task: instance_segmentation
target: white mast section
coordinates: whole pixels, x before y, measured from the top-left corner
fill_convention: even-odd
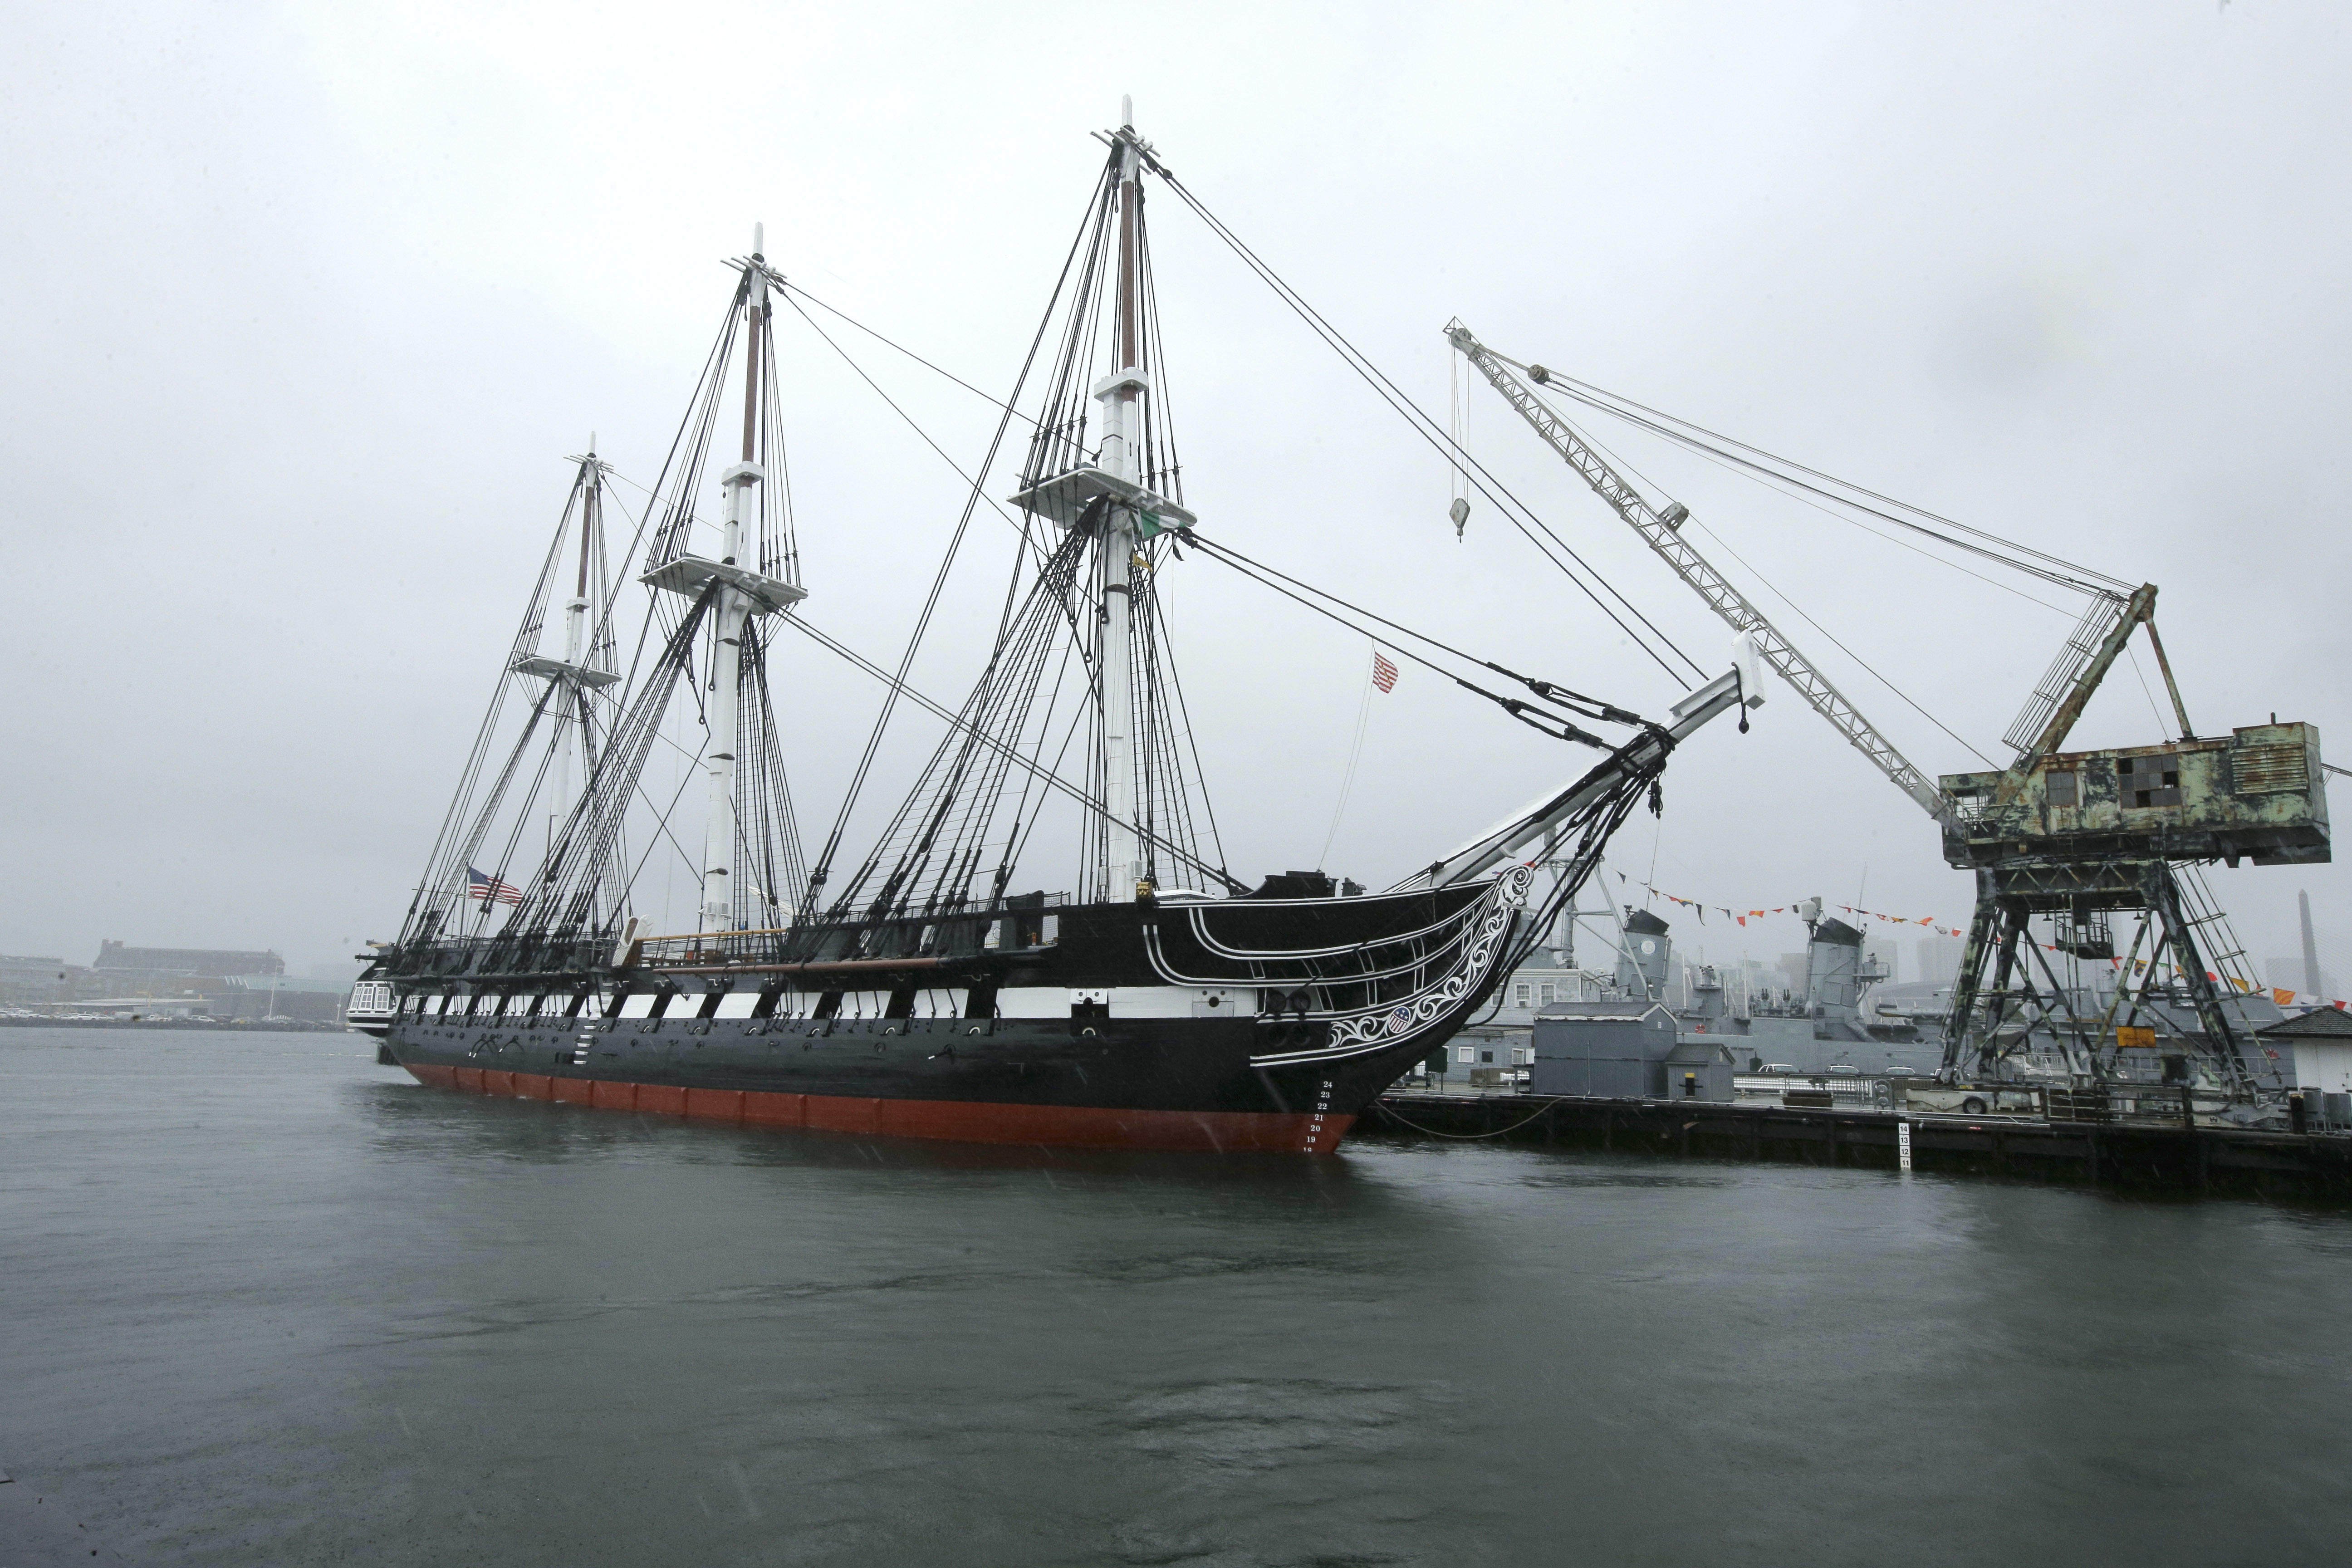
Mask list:
[[[719,559],[713,561],[685,551],[643,574],[640,582],[697,602],[718,583],[709,611],[713,637],[706,714],[709,735],[703,753],[709,795],[701,879],[700,931],[719,933],[736,929],[734,895],[740,836],[738,786],[743,698],[741,653],[747,624],[752,616],[778,613],[806,596],[798,584],[768,576],[744,559],[757,556],[761,541],[758,489],[767,477],[759,458],[770,275],[763,255],[763,226],[755,226],[754,247],[744,269],[744,394],[741,457],[718,476],[726,501]]]
[[[593,431],[585,458],[580,521],[579,564],[574,595],[567,602],[563,662],[572,671],[580,670],[589,605],[588,593],[592,539],[599,524],[602,467],[595,456],[595,440]],[[581,751],[585,770],[585,714],[579,691],[566,689],[554,695],[563,705],[557,733],[553,784],[547,823],[547,847],[551,855],[557,833],[571,812],[571,764],[575,745]]]
[[[563,652],[560,658],[536,653],[517,658],[510,667],[520,674],[547,679],[551,685],[545,700],[552,714],[552,790],[547,795],[546,848],[551,852],[574,803],[571,797],[571,763],[574,746],[579,750],[584,776],[589,744],[586,694],[618,682],[616,672],[592,667],[585,661],[588,626],[594,620],[592,588],[602,589],[593,577],[593,562],[602,559],[601,518],[602,478],[607,468],[596,456],[593,432],[586,451],[572,459],[581,465],[576,483],[578,497],[579,556],[575,594],[566,600]]]
[[[744,627],[753,604],[750,596],[735,584],[722,580],[716,601],[708,722],[709,737],[705,761],[709,784],[703,879],[702,931],[719,933],[734,930],[736,856],[740,840],[738,790],[742,690],[740,657]],[[757,224],[745,305],[744,408],[740,459],[722,471],[719,480],[727,499],[719,564],[737,567],[756,523],[757,488],[766,476],[757,461],[761,332],[768,300],[763,252],[763,226]]]
[[[1132,901],[1143,891],[1143,868],[1135,816],[1131,644],[1133,563],[1136,552],[1136,513],[1129,506],[1114,505],[1108,510],[1097,555],[1101,605],[1100,722],[1105,801],[1105,840],[1102,893],[1107,900]],[[1113,479],[1140,485],[1139,451],[1146,381],[1139,368],[1139,190],[1140,159],[1131,123],[1131,99],[1123,98],[1118,201],[1119,220],[1114,356],[1118,368],[1092,389],[1104,415],[1099,465]]]
[[[763,226],[755,226],[752,254],[743,264],[744,393],[741,456],[718,476],[726,500],[719,560],[683,551],[641,574],[640,582],[697,603],[718,584],[709,608],[712,639],[706,716],[709,737],[702,755],[709,786],[705,844],[701,863],[700,930],[706,933],[736,930],[734,892],[741,837],[739,809],[740,748],[743,706],[742,654],[746,626],[753,616],[778,613],[806,596],[798,584],[765,575],[755,563],[761,543],[759,488],[766,479],[760,450],[771,273],[763,255]]]
[[[1115,194],[1119,227],[1112,323],[1115,369],[1089,389],[1101,408],[1101,437],[1095,458],[1056,473],[1027,473],[1013,504],[1063,529],[1077,526],[1096,501],[1105,501],[1091,588],[1100,606],[1097,726],[1103,774],[1101,898],[1130,901],[1148,892],[1137,806],[1133,671],[1134,611],[1131,599],[1140,540],[1194,524],[1195,517],[1186,507],[1149,489],[1143,470],[1147,403],[1152,385],[1145,354],[1140,180],[1148,150],[1132,127],[1131,99],[1122,99],[1121,126],[1108,137],[1118,161]]]

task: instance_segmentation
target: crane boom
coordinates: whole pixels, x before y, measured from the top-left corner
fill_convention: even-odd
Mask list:
[[[1710,607],[1737,631],[1753,637],[1759,655],[1880,771],[1937,821],[1947,820],[1952,808],[1934,781],[1920,773],[1757,607],[1682,537],[1679,531],[1689,511],[1676,503],[1661,513],[1626,482],[1563,420],[1538,400],[1506,363],[1457,322],[1445,329],[1450,341],[1527,421]]]

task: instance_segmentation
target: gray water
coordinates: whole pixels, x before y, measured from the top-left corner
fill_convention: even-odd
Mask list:
[[[2352,1303],[2352,1217],[2238,1201],[2167,1202],[1887,1173],[1659,1162],[1486,1146],[1354,1144],[1339,1159],[1101,1155],[918,1144],[738,1129],[422,1089],[381,1067],[359,1037],[169,1035],[0,1029],[0,1465],[109,1558],[172,1563],[2324,1563],[2347,1555],[2346,1315]]]

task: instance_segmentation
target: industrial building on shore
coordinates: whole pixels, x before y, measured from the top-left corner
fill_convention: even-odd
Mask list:
[[[210,1019],[222,1022],[288,1021],[331,1025],[341,1022],[352,984],[347,978],[289,975],[283,957],[275,951],[142,947],[105,939],[93,963],[79,966],[56,957],[0,955],[0,1009],[16,1015]]]

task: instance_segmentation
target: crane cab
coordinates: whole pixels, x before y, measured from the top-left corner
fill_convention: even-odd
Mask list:
[[[1945,857],[1953,867],[1971,868],[2040,857],[2251,860],[2259,865],[2327,863],[2332,854],[2318,731],[2306,723],[2273,723],[2237,729],[2226,739],[2191,739],[2158,746],[2055,753],[2042,759],[2003,799],[2005,772],[1943,775],[1937,782],[1954,805],[1944,829]]]

